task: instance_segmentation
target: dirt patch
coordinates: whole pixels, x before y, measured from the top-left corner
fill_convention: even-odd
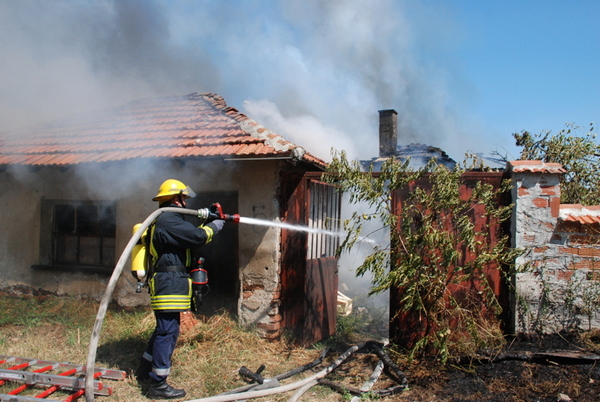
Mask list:
[[[410,383],[409,390],[388,399],[398,401],[453,401],[485,401],[489,402],[520,401],[600,401],[600,357],[597,353],[598,345],[589,341],[598,335],[587,336],[580,334],[561,335],[516,339],[499,354],[482,359],[450,363],[446,366],[440,366],[435,360],[425,359],[407,364],[405,371]]]
[[[600,373],[597,367],[586,365],[555,366],[517,361],[505,361],[470,367],[449,367],[441,370],[434,367],[406,370],[410,381],[410,389],[390,400],[405,401],[479,401],[499,402],[510,401],[555,401],[559,400],[588,401],[600,401]]]

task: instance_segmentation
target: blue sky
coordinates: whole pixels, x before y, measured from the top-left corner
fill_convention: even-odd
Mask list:
[[[469,82],[475,88],[476,98],[468,112],[480,120],[488,136],[501,136],[524,129],[536,132],[547,130],[560,131],[568,121],[587,127],[589,123],[597,122],[600,114],[600,78],[597,67],[600,63],[600,2],[592,1],[536,1],[474,2],[456,1],[451,3],[457,12],[457,23],[465,29],[467,37],[456,55]]]
[[[440,147],[458,161],[469,151],[487,154],[496,151],[512,160],[518,156],[511,134],[522,130],[559,132],[569,121],[585,127],[599,120],[600,2],[593,0],[565,1],[368,0],[262,0],[197,0],[51,0],[0,0],[0,131],[149,96],[209,92],[223,96],[229,105],[327,160],[331,149],[345,150],[354,158],[369,159],[377,154],[377,110],[392,108],[399,112],[399,144],[417,142]]]

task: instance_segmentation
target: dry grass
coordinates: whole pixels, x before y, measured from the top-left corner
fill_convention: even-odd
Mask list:
[[[583,344],[587,350],[600,354],[600,329],[596,329],[591,331],[583,333],[581,336],[581,339]]]
[[[266,379],[313,361],[322,349],[294,347],[286,342],[268,342],[260,338],[254,331],[242,328],[226,312],[209,318],[204,317],[193,329],[181,336],[173,358],[174,365],[170,380],[173,385],[187,390],[186,399],[196,399],[215,395],[247,384],[239,377],[238,370],[242,365],[254,371],[262,364],[267,365],[262,374]],[[0,293],[0,310],[4,312],[0,320],[0,354],[44,360],[86,364],[89,341],[98,306],[97,302],[50,296],[36,297],[25,295],[15,296]],[[147,401],[143,394],[147,385],[138,383],[133,375],[154,326],[154,316],[148,308],[133,310],[109,309],[104,322],[97,355],[96,366],[125,371],[128,375],[124,381],[103,380],[104,384],[113,388],[113,395],[109,397],[98,396],[95,400],[120,401]],[[316,401],[342,401],[342,396],[324,387],[315,387],[302,399]],[[256,401],[283,401],[289,398],[290,394],[260,399]],[[0,388],[0,393],[7,393],[18,385],[13,383]],[[295,376],[287,382],[298,380],[303,376]]]

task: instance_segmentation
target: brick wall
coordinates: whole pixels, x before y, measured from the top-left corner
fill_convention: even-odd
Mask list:
[[[513,181],[512,196],[514,207],[511,225],[513,246],[525,251],[516,263],[523,269],[513,277],[514,291],[511,302],[514,313],[514,328],[516,332],[526,333],[535,332],[550,333],[568,329],[581,329],[600,328],[600,206],[560,205],[560,177],[565,171],[561,165],[536,161],[512,161],[507,165]]]

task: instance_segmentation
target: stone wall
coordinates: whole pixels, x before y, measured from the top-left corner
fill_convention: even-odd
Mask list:
[[[514,184],[512,196],[514,204],[512,227],[513,246],[524,250],[524,254],[516,261],[520,271],[514,277],[515,291],[512,298],[515,331],[521,333],[552,333],[568,329],[587,330],[600,327],[600,207],[583,207],[579,205],[560,205],[560,177],[565,171],[561,165],[536,161],[511,161],[508,166]]]

